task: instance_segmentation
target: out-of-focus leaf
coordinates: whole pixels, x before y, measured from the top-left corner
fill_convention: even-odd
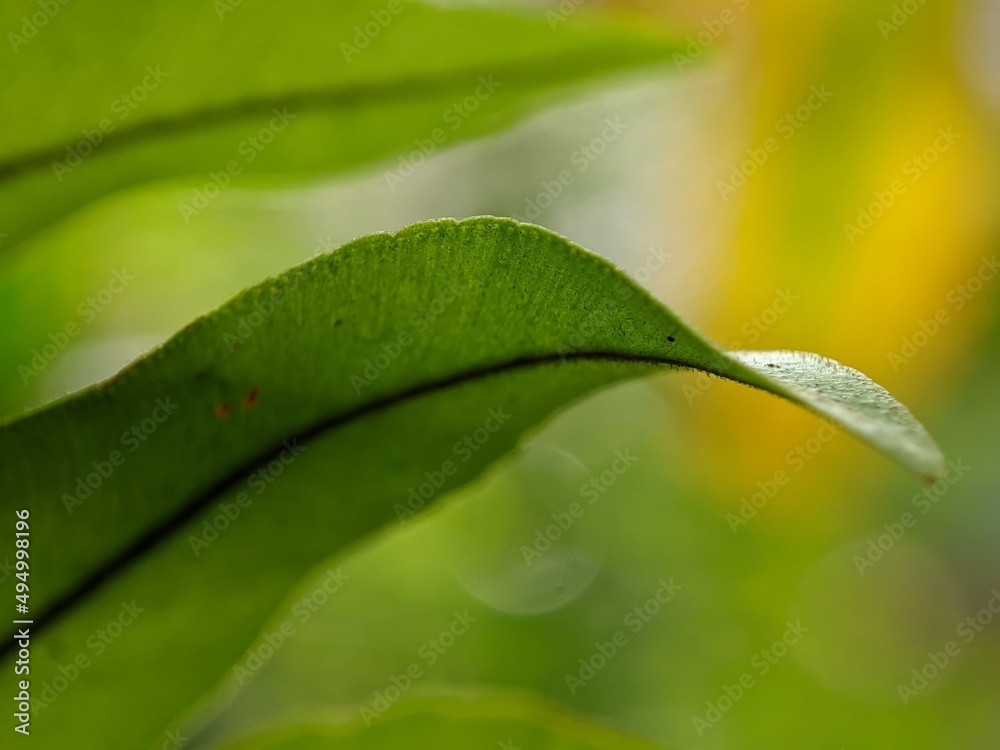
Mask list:
[[[354,712],[339,721],[318,719],[269,729],[222,744],[219,750],[308,750],[343,749],[388,750],[403,747],[433,747],[442,750],[466,750],[474,747],[515,750],[522,748],[557,750],[662,750],[664,746],[635,736],[610,729],[593,720],[571,712],[548,700],[520,693],[490,691],[465,693],[458,695],[423,696],[404,701],[368,725]]]
[[[190,197],[177,206],[182,219],[190,221],[224,189],[278,175],[294,181],[328,174],[396,153],[406,154],[388,168],[390,182],[402,178],[433,153],[457,141],[497,129],[527,109],[538,93],[598,75],[664,60],[677,48],[672,39],[617,22],[551,24],[543,15],[484,9],[441,9],[410,0],[294,0],[278,4],[257,1],[158,0],[142,3],[56,4],[49,20],[29,36],[37,2],[7,2],[0,13],[0,27],[14,35],[3,63],[0,109],[8,114],[0,141],[0,239],[5,250],[79,206],[100,196],[147,180],[179,178],[191,187]]]
[[[816,355],[786,352],[727,355],[600,258],[544,229],[505,219],[482,219],[420,223],[397,233],[366,236],[239,295],[109,381],[0,428],[0,453],[6,461],[0,484],[0,509],[10,517],[22,506],[31,510],[35,698],[48,703],[37,710],[35,734],[54,746],[69,746],[84,726],[100,733],[104,748],[142,747],[237,660],[293,585],[328,555],[352,547],[395,516],[410,514],[471,479],[517,444],[519,437],[561,408],[598,388],[672,367],[700,370],[769,391],[821,414],[928,479],[942,472],[941,453],[909,412],[863,374]],[[47,697],[44,687],[81,653],[89,662],[65,689]],[[99,639],[117,619],[114,643]],[[119,708],[113,715],[99,709],[110,701]],[[140,693],[131,688],[140,680],[152,686]]]

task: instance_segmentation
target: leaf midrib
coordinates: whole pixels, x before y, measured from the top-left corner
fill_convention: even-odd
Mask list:
[[[439,380],[423,383],[350,410],[322,418],[306,429],[262,450],[195,495],[174,512],[107,561],[66,593],[60,596],[33,621],[32,632],[38,636],[83,603],[88,596],[97,591],[144,556],[171,538],[173,534],[194,518],[218,497],[234,488],[248,475],[259,467],[277,458],[290,440],[305,442],[372,414],[458,386],[510,372],[557,363],[574,362],[610,362],[628,364],[641,364],[689,370],[698,369],[691,364],[666,357],[631,355],[618,352],[563,352],[516,358],[458,373]],[[17,648],[11,632],[0,649],[0,661],[10,655]]]

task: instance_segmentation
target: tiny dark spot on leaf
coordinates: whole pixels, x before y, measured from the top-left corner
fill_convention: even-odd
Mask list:
[[[214,413],[217,419],[222,419],[228,416],[231,410],[231,405],[227,402],[222,402],[215,405],[214,409]]]
[[[335,321],[334,325],[335,327],[339,327],[343,322],[343,320],[341,319],[339,319]]]
[[[772,368],[780,369],[780,365],[772,363],[767,363],[767,365],[765,366]]]
[[[243,402],[245,407],[251,407],[255,405],[259,397],[259,387],[253,385],[244,397]]]
[[[673,343],[677,340],[676,339],[674,336],[668,336],[667,339],[668,342]]]

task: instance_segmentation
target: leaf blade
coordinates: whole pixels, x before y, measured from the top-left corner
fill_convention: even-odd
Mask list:
[[[414,225],[397,233],[367,236],[244,292],[106,383],[0,427],[0,454],[16,459],[0,478],[0,500],[6,513],[24,498],[39,529],[35,566],[39,673],[54,675],[66,660],[66,643],[82,644],[131,601],[158,614],[137,620],[79,679],[82,683],[44,709],[38,729],[54,742],[66,740],[100,712],[94,702],[107,699],[99,686],[113,684],[121,690],[157,669],[156,700],[121,694],[137,724],[117,734],[121,748],[147,745],[194,697],[210,691],[227,665],[234,663],[294,583],[332,552],[345,552],[388,523],[419,488],[420,507],[473,479],[555,411],[597,389],[670,366],[699,369],[771,391],[820,412],[892,454],[901,439],[898,430],[875,435],[839,400],[803,391],[803,378],[772,375],[773,353],[727,355],[630,281],[609,263],[546,229],[485,217],[461,222],[445,220]],[[462,461],[453,446],[492,417],[503,423],[477,451]],[[828,385],[857,375],[846,368],[829,368]],[[97,487],[81,499],[80,481],[97,473]],[[266,561],[253,567],[251,585],[245,570],[248,559]],[[101,478],[117,450],[123,460]],[[306,451],[295,451],[294,436],[305,437]]]
[[[441,9],[406,0],[356,54],[343,51],[376,15],[388,13],[383,2],[356,0],[334,3],[299,0],[277,6],[248,0],[218,19],[211,3],[186,2],[118,3],[64,8],[33,38],[15,49],[17,65],[5,72],[0,109],[35,114],[9,123],[0,139],[0,201],[5,209],[0,225],[6,250],[70,212],[103,195],[151,180],[182,180],[191,197],[178,206],[178,219],[189,222],[228,187],[310,180],[397,154],[411,154],[420,142],[433,141],[433,150],[488,133],[529,112],[539,96],[574,83],[663,61],[678,48],[673,40],[613,21],[601,26],[571,22],[552,28],[543,16],[478,9]],[[0,13],[5,28],[19,28],[35,4],[11,2]],[[200,31],[183,46],[175,40],[193,28]]]
[[[348,717],[319,717],[287,726],[274,727],[224,742],[223,750],[278,750],[282,748],[394,748],[404,744],[442,748],[463,748],[473,746],[509,748],[534,747],[581,750],[655,750],[663,745],[607,727],[590,718],[578,715],[549,700],[523,693],[511,691],[465,689],[460,692],[422,695],[402,701],[369,725],[355,715]]]

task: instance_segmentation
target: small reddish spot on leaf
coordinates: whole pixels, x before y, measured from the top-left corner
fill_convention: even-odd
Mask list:
[[[231,405],[227,402],[222,402],[215,405],[214,409],[214,413],[217,419],[222,419],[228,416],[231,410]]]
[[[243,402],[245,407],[252,407],[257,403],[259,396],[259,387],[253,385],[244,397]]]

